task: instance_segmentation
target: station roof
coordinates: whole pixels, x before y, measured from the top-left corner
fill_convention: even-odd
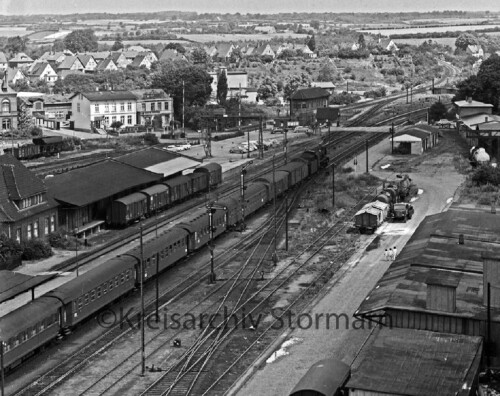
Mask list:
[[[107,160],[89,166],[76,169],[45,180],[48,188],[48,193],[60,202],[75,206],[84,206],[107,198],[127,190],[153,183],[162,179],[161,175],[113,160]]]
[[[462,116],[461,119],[464,124],[470,127],[478,124],[482,124],[486,122],[495,121],[500,121],[500,116],[484,113],[480,113],[482,114],[477,114],[469,116]]]
[[[387,394],[395,394],[413,396],[423,396],[434,395],[438,389],[440,395],[468,395],[474,379],[479,369],[482,350],[482,338],[478,337],[418,330],[394,328],[378,328],[369,339],[352,366],[351,377],[347,383],[347,388]]]
[[[380,314],[389,309],[419,312],[432,312],[426,308],[427,282],[432,273],[432,283],[446,286],[452,282],[456,285],[456,310],[452,313],[439,311],[439,315],[485,320],[487,308],[483,303],[483,254],[500,256],[500,222],[498,216],[482,210],[461,208],[452,206],[448,211],[429,216],[424,219],[401,252],[362,303],[356,312],[356,316],[368,317]],[[491,308],[491,317],[493,321],[500,322],[500,308]],[[457,243],[461,233],[464,237],[464,244]]]
[[[32,276],[10,271],[6,270],[0,270],[0,304],[19,295],[57,276],[57,272],[49,275],[44,275]]]
[[[176,153],[156,147],[151,147],[128,154],[117,158],[117,161],[158,174],[162,174],[164,178],[183,171],[200,165],[200,161],[186,157]]]

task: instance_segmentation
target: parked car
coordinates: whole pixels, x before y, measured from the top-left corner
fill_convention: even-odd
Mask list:
[[[294,129],[294,133],[309,133],[311,132],[310,128],[303,126],[298,126]]]
[[[271,132],[271,134],[282,133],[284,133],[284,129],[280,128],[273,128]]]

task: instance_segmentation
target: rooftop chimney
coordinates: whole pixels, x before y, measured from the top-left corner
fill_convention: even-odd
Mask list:
[[[472,103],[472,97],[467,97],[467,101],[468,103]]]
[[[487,121],[489,120],[487,116],[485,118],[485,122],[489,122]]]
[[[491,303],[491,307],[496,308],[500,308],[500,257],[496,256],[493,256],[491,252],[482,252],[483,264],[483,303],[486,307],[487,303],[487,286],[490,282]]]
[[[463,245],[464,243],[464,236],[463,234],[459,234],[459,239],[458,244]]]

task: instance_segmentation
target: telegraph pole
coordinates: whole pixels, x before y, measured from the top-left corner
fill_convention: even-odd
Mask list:
[[[263,138],[263,121],[262,117],[260,117],[259,122],[259,158],[262,159],[264,158]]]
[[[145,376],[145,340],[144,317],[144,263],[143,240],[143,227],[141,221],[140,228],[140,285],[141,307],[141,315],[140,313],[141,321],[140,325],[141,329],[141,376]]]
[[[4,389],[5,384],[4,373],[4,344],[3,340],[0,340],[0,365],[1,377],[0,382],[1,392],[1,396],[5,396]]]
[[[77,266],[76,269],[76,274],[77,278],[79,275],[79,271],[78,254],[78,228],[79,227],[75,228],[75,250],[76,258],[75,258]]]
[[[332,168],[332,212],[333,212],[335,205],[335,163],[332,163],[331,170]]]
[[[369,163],[368,156],[369,144],[368,140],[365,141],[366,151],[366,173],[369,173]]]
[[[274,223],[274,252],[272,258],[274,265],[276,265],[278,260],[277,253],[277,221],[276,204],[277,196],[276,192],[275,173],[275,154],[273,154],[272,166],[273,178],[273,184],[274,188],[273,201]]]
[[[287,143],[288,145],[287,136],[288,128],[284,128],[284,154],[285,164],[287,164]]]
[[[391,154],[394,154],[394,122],[392,122],[391,131]]]
[[[182,82],[182,90],[183,94],[182,109],[182,126],[184,137],[185,135],[185,83],[183,79]]]

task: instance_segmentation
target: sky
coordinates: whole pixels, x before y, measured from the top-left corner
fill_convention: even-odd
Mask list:
[[[179,11],[195,11],[199,13],[211,12],[224,13],[263,13],[298,12],[387,12],[459,10],[464,11],[487,11],[496,12],[500,11],[500,1],[496,0],[371,0],[181,0],[148,0],[144,1],[132,0],[0,0],[0,14],[5,15],[48,14],[63,14],[97,12],[122,13],[127,12],[149,12],[174,10]]]

